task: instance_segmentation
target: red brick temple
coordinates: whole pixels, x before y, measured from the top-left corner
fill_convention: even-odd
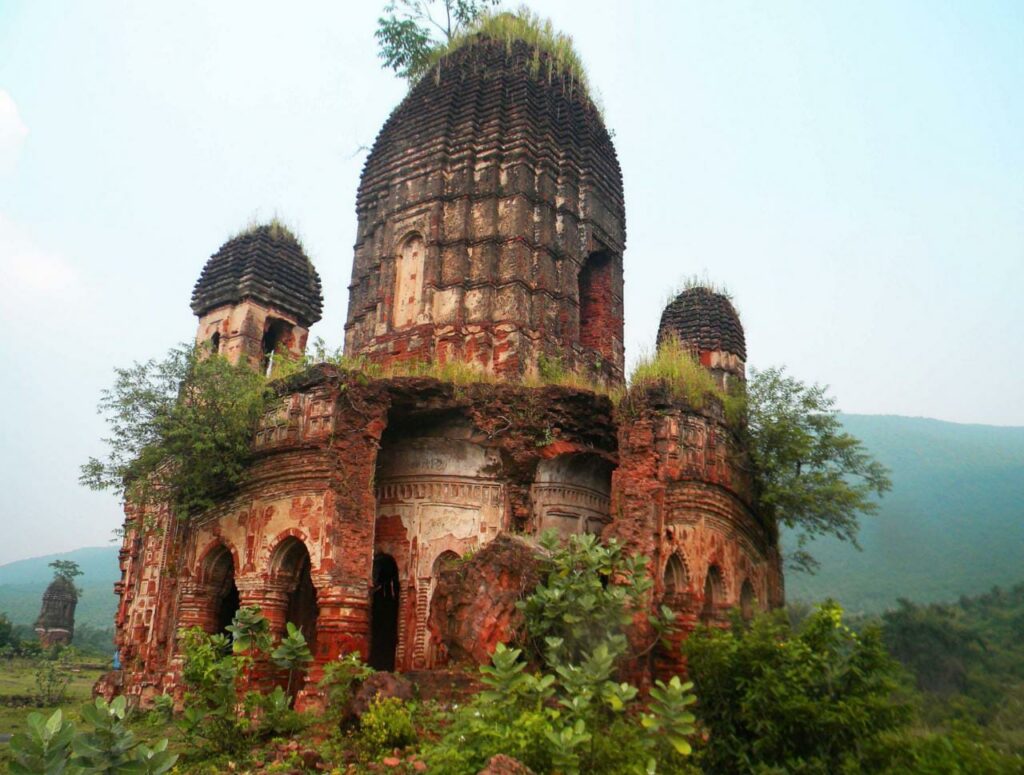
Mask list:
[[[724,622],[733,607],[747,614],[783,604],[783,586],[777,530],[759,517],[739,435],[716,399],[695,408],[666,391],[649,390],[622,413],[605,393],[624,385],[623,264],[626,236],[622,176],[611,138],[587,93],[526,44],[479,39],[446,57],[414,86],[384,125],[366,162],[357,196],[357,234],[345,334],[346,354],[385,364],[407,361],[468,362],[498,379],[462,387],[427,377],[374,378],[322,364],[280,384],[277,408],[265,418],[253,441],[257,457],[241,487],[203,514],[176,521],[165,507],[127,508],[116,624],[121,661],[120,690],[143,701],[180,687],[177,629],[194,626],[219,632],[240,606],[259,605],[279,635],[289,620],[301,626],[315,654],[313,681],[326,663],[354,650],[380,670],[418,671],[483,660],[515,625],[514,600],[530,590],[527,565],[514,559],[542,531],[601,534],[649,557],[656,584],[652,604],[672,607],[685,633],[699,622]],[[297,241],[286,231],[268,225],[230,240],[209,259],[195,288],[191,307],[200,320],[196,339],[232,359],[266,370],[275,352],[301,353],[322,306],[319,275]],[[705,288],[681,293],[665,310],[658,339],[675,336],[724,384],[744,378],[745,345],[742,324],[728,299]],[[546,361],[574,370],[605,391],[533,384]],[[678,668],[678,649],[661,649],[654,671]]]

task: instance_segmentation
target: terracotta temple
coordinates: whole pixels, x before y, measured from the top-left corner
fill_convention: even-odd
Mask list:
[[[163,506],[127,507],[116,624],[122,671],[110,685],[142,701],[180,686],[176,631],[192,626],[221,631],[239,606],[259,605],[278,634],[289,620],[302,626],[315,655],[311,679],[340,654],[357,651],[379,670],[420,671],[480,662],[518,625],[514,602],[536,582],[529,555],[540,531],[602,534],[650,557],[656,605],[670,605],[686,633],[698,622],[726,622],[731,608],[749,614],[784,602],[777,530],[759,517],[743,450],[720,402],[709,398],[700,409],[653,388],[635,397],[625,413],[607,395],[624,386],[623,261],[626,237],[622,176],[611,138],[586,92],[529,45],[480,38],[449,55],[411,89],[383,127],[365,165],[357,197],[357,232],[345,336],[346,354],[386,365],[408,361],[467,362],[495,378],[466,386],[425,377],[378,378],[322,364],[278,383],[279,402],[254,435],[255,460],[241,488],[204,513],[176,521]],[[300,354],[322,307],[320,278],[300,245],[287,231],[267,225],[230,240],[209,259],[194,290],[191,309],[199,318],[197,342],[266,370],[277,352]],[[727,298],[706,289],[691,289],[667,306],[658,337],[676,336],[723,384],[744,379],[745,344],[742,324]],[[544,385],[537,374],[552,361],[577,372],[601,390]],[[657,673],[679,669],[678,644],[659,651],[647,670]],[[316,701],[312,680],[299,700]]]

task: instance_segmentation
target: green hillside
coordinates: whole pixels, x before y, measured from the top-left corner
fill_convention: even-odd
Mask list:
[[[816,541],[810,548],[823,565],[817,575],[790,573],[785,580],[789,600],[835,597],[851,611],[877,611],[894,605],[900,596],[921,603],[947,600],[988,591],[994,585],[1011,586],[1024,578],[1024,428],[954,424],[930,419],[889,416],[845,415],[842,420],[848,431],[861,439],[877,458],[892,469],[893,490],[882,500],[880,514],[863,519],[861,537],[863,553],[835,540]]]
[[[39,613],[42,594],[53,577],[53,570],[47,565],[55,559],[71,560],[78,563],[84,574],[75,580],[83,591],[76,610],[76,624],[105,629],[112,627],[116,608],[116,599],[113,593],[113,585],[120,577],[117,558],[118,546],[82,548],[69,552],[22,560],[0,566],[0,613],[6,613],[15,624],[33,625]]]

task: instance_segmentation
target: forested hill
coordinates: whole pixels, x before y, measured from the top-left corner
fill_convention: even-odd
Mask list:
[[[837,541],[817,541],[810,549],[823,566],[816,576],[791,573],[785,578],[788,599],[816,600],[832,595],[851,611],[876,611],[893,605],[900,596],[918,602],[947,601],[987,591],[994,585],[1011,586],[1024,579],[1024,428],[954,424],[930,419],[893,416],[843,415],[846,430],[861,439],[872,453],[892,470],[893,490],[882,500],[879,514],[862,520],[861,540],[863,553]]]
[[[104,629],[112,627],[116,604],[112,586],[120,577],[117,559],[118,546],[82,548],[69,552],[22,560],[0,566],[0,613],[6,613],[15,624],[32,625],[39,614],[42,594],[53,577],[53,570],[47,565],[55,559],[70,560],[78,563],[83,575],[75,579],[76,583],[83,591],[76,609],[76,623]]]

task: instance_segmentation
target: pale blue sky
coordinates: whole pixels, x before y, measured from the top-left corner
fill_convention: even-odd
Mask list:
[[[626,300],[628,357],[651,345],[662,305],[678,279],[701,273],[731,288],[746,327],[751,365],[787,364],[802,379],[829,383],[842,408],[852,412],[922,415],[960,422],[1024,425],[1024,7],[1020,2],[719,2],[685,3],[537,2],[530,5],[573,35],[603,101],[624,170],[627,209]],[[252,217],[278,214],[297,228],[325,283],[325,316],[312,333],[340,345],[354,238],[354,195],[365,152],[406,86],[378,66],[373,31],[382,3],[136,2],[5,2],[0,5],[0,298],[3,440],[0,450],[0,561],[106,542],[121,518],[116,500],[77,486],[77,465],[99,449],[103,426],[93,409],[115,366],[156,355],[193,335],[190,289],[208,255]]]

